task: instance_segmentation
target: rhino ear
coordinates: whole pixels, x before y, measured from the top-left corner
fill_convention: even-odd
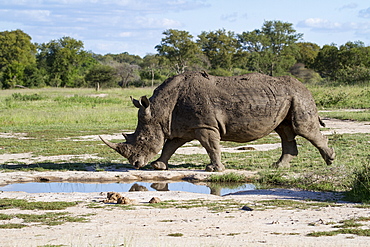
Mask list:
[[[144,108],[148,108],[150,104],[150,102],[146,96],[142,96],[141,98],[140,96],[140,103]]]
[[[140,108],[141,107],[139,101],[135,99],[131,96],[130,97],[132,102],[136,108]]]
[[[141,96],[139,100],[137,100],[130,96],[131,99],[135,107],[139,108],[143,108],[145,109],[149,107],[150,103],[146,96]]]

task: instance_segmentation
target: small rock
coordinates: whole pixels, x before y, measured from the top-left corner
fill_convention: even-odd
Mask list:
[[[154,198],[150,199],[149,203],[159,203],[162,201],[157,197],[152,197]]]
[[[107,195],[107,199],[102,202],[106,203],[115,203],[122,197],[119,193],[115,192],[108,192]]]
[[[117,204],[131,204],[134,202],[132,200],[127,197],[122,197],[117,200]]]
[[[244,206],[240,209],[247,211],[253,211],[253,209],[247,206]]]
[[[248,150],[252,151],[253,150],[257,150],[253,147],[240,147],[236,149],[239,150]]]

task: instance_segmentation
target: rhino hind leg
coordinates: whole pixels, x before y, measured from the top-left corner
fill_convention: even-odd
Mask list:
[[[286,168],[290,167],[290,164],[289,164],[292,159],[298,155],[298,151],[296,142],[295,140],[296,134],[295,134],[291,125],[287,125],[281,124],[275,130],[279,135],[281,139],[282,145],[282,154],[278,161],[273,164],[274,167],[279,168]]]
[[[329,148],[328,145],[328,140],[318,129],[317,131],[313,131],[309,133],[299,134],[311,142],[319,151],[322,157],[325,161],[327,165],[331,165],[333,162],[335,158],[335,153],[333,148]]]
[[[334,161],[335,155],[334,149],[328,147],[328,141],[327,137],[323,135],[320,131],[320,124],[322,124],[319,117],[317,113],[316,106],[312,98],[311,103],[306,103],[310,101],[303,102],[301,98],[293,98],[293,108],[291,111],[292,117],[291,117],[294,134],[295,133],[305,138],[313,144],[319,151],[321,155],[325,161],[327,165],[331,165]]]
[[[173,154],[174,154],[176,150],[190,140],[187,140],[179,138],[175,138],[173,139],[167,139],[162,150],[160,157],[155,161],[154,161],[150,164],[154,169],[159,170],[168,170],[168,161]]]
[[[225,166],[222,164],[221,159],[220,137],[220,135],[218,131],[211,129],[202,128],[202,129],[195,130],[196,138],[206,150],[210,159],[211,163],[207,165],[205,170],[211,172],[221,172],[225,170]]]

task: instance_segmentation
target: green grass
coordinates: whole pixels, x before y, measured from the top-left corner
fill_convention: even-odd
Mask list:
[[[287,210],[300,209],[304,210],[307,209],[311,209],[320,210],[321,208],[330,207],[341,207],[344,205],[331,202],[323,202],[307,201],[285,200],[278,199],[276,200],[266,200],[256,201],[254,206],[252,207],[256,210],[274,209],[278,208],[282,208]]]
[[[56,213],[52,212],[52,213],[49,212],[44,214],[39,215],[31,214],[18,214],[12,215],[15,217],[23,220],[24,223],[39,223],[45,225],[53,226],[54,225],[60,225],[65,223],[66,222],[87,222],[88,220],[84,217],[78,217],[72,216],[68,213],[64,212],[60,212]]]
[[[347,192],[347,198],[351,200],[352,201],[359,202],[370,203],[370,156],[369,156],[366,164],[365,162],[362,166],[357,168],[354,173],[354,178],[352,183],[351,190]]]
[[[313,96],[317,105],[321,109],[341,109],[345,108],[356,109],[361,109],[370,108],[370,88],[366,85],[361,86],[361,85],[332,86],[307,85]]]
[[[246,179],[245,175],[236,173],[234,172],[229,172],[231,173],[220,174],[222,175],[214,174],[208,177],[208,182],[223,183],[236,183],[245,182],[246,180]]]
[[[370,221],[370,217],[358,217],[360,218],[355,218],[347,220],[339,221],[340,225],[334,225],[333,228],[339,228],[338,230],[328,231],[321,231],[313,232],[306,235],[309,236],[316,237],[329,236],[335,236],[339,234],[350,234],[354,235],[370,237],[370,229],[364,229],[359,227],[365,226],[363,224],[358,222],[366,221]]]
[[[24,224],[14,223],[7,223],[5,224],[0,224],[0,229],[20,229],[28,226]]]
[[[72,155],[93,154],[102,158],[85,160],[78,157],[69,160],[36,162],[29,164],[21,161],[4,163],[0,165],[0,171],[23,170],[27,171],[66,170],[81,170],[94,169],[98,171],[106,171],[131,167],[126,159],[107,147],[98,140],[78,140],[79,136],[108,134],[119,133],[123,131],[133,131],[137,121],[137,109],[132,105],[129,95],[137,98],[143,95],[151,96],[153,88],[110,89],[98,92],[92,89],[85,89],[47,88],[46,89],[0,90],[0,132],[11,133],[24,133],[24,139],[14,138],[0,138],[0,154],[11,153],[30,153],[34,156]],[[302,138],[297,138],[299,154],[291,163],[291,168],[275,170],[270,165],[280,157],[281,149],[260,152],[255,150],[242,153],[222,153],[222,159],[227,169],[258,171],[259,179],[253,182],[265,187],[269,185],[295,187],[314,190],[337,191],[350,191],[356,178],[356,172],[367,162],[369,139],[367,134],[338,134],[329,136],[329,145],[335,148],[337,157],[333,165],[328,167],[321,158],[318,151],[306,140]],[[349,112],[341,111],[342,108],[370,108],[369,88],[357,86],[331,87],[309,86],[320,109],[331,109],[335,112],[323,113],[331,117],[338,113],[337,117],[348,119],[368,120],[370,114],[369,110],[361,112]],[[169,168],[192,169],[204,169],[209,162],[208,156],[200,154],[190,155],[181,155],[175,154],[170,161]],[[254,141],[248,144],[277,143],[281,142],[276,134],[272,134],[264,138]],[[235,147],[241,144],[227,142],[221,142],[224,147]]]
[[[129,96],[138,97],[142,95],[151,95],[152,88],[138,89],[120,89],[101,91],[97,94],[107,95],[104,97],[96,97],[97,93],[91,89],[52,89],[4,90],[0,91],[0,109],[2,113],[0,116],[0,131],[5,132],[21,132],[34,133],[34,131],[41,131],[48,130],[47,136],[51,134],[54,136],[66,137],[68,132],[85,131],[90,131],[120,129],[133,129],[136,124],[136,115],[137,109],[133,107]]]
[[[48,212],[41,214],[25,214],[21,213],[15,214],[6,214],[0,213],[0,220],[5,221],[10,220],[15,218],[24,220],[21,224],[5,223],[0,224],[0,228],[5,229],[16,229],[25,227],[36,224],[48,225],[49,226],[59,225],[63,224],[67,222],[86,222],[89,220],[85,217],[81,216],[73,216],[69,213],[65,212]],[[34,202],[21,199],[16,199],[0,198],[0,210],[16,208],[23,210],[63,210],[69,207],[75,206],[77,204],[74,202]]]
[[[21,228],[29,226],[32,222],[32,225],[37,224],[52,226],[59,225],[63,224],[67,222],[87,222],[88,220],[87,218],[80,216],[72,216],[68,213],[64,212],[49,212],[42,214],[8,214],[10,215],[2,214],[0,216],[0,220],[10,220],[14,218],[21,219],[24,221],[20,224],[16,224],[10,223],[0,224],[0,228],[7,229]]]
[[[169,234],[168,235],[168,236],[175,237],[181,237],[184,235],[181,233],[171,233]]]
[[[359,111],[345,111],[335,110],[328,112],[323,112],[319,114],[323,117],[334,118],[344,120],[364,121],[370,121],[370,111],[368,108],[367,110]]]
[[[0,198],[0,210],[12,208],[18,208],[24,210],[63,210],[69,207],[75,206],[77,204],[74,202],[30,202],[26,200],[20,199],[14,199]]]

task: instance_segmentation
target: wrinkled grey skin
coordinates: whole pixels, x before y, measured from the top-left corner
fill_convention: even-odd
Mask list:
[[[197,139],[206,150],[212,163],[206,166],[206,171],[223,171],[225,168],[221,161],[220,141],[247,142],[262,138],[275,130],[281,138],[282,144],[282,154],[280,158],[274,165],[278,167],[289,167],[289,163],[298,153],[295,137],[299,135],[310,141],[319,151],[325,161],[329,165],[333,162],[335,155],[334,150],[328,147],[326,138],[319,130],[321,121],[318,116],[317,109],[311,94],[298,80],[290,77],[272,77],[256,73],[230,77],[218,77],[198,72],[187,72],[168,79],[155,89],[153,96],[148,99],[144,96],[138,100],[132,99],[134,104],[138,109],[138,126],[133,134],[124,135],[126,139],[125,143],[112,143],[101,139],[109,146],[128,159],[133,166],[138,169],[144,166],[163,148],[161,155],[157,160],[151,163],[154,168],[161,170],[168,169],[168,161],[174,152],[185,143]]]

